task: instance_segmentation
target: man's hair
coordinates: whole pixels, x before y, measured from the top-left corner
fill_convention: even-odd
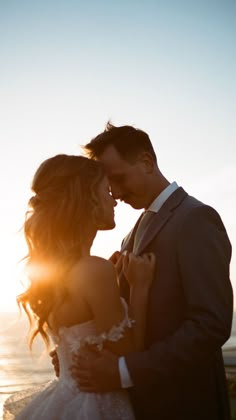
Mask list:
[[[132,162],[136,158],[139,153],[144,152],[148,152],[153,158],[156,164],[157,161],[156,155],[150,140],[148,134],[141,130],[128,125],[116,127],[109,122],[106,125],[105,130],[94,138],[87,144],[83,148],[86,154],[90,158],[95,159],[99,158],[106,148],[111,145],[114,146],[117,151],[123,159]]]

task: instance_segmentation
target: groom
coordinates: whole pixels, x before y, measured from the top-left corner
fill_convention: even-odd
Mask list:
[[[133,229],[123,242],[122,249],[140,255],[147,252],[155,252],[157,264],[157,272],[151,287],[147,317],[145,348],[142,352],[131,353],[120,358],[105,350],[91,362],[82,358],[73,370],[82,390],[94,392],[107,391],[123,387],[128,388],[137,420],[230,420],[230,414],[223,361],[221,347],[230,337],[233,307],[232,289],[229,278],[229,267],[231,256],[231,246],[224,226],[218,214],[214,209],[192,197],[174,182],[170,184],[160,171],[150,139],[146,133],[131,126],[114,127],[109,122],[105,130],[84,147],[89,156],[102,162],[109,178],[113,196],[130,204],[133,208],[149,210],[149,219],[141,230],[143,221],[138,220]],[[129,291],[121,276],[120,281],[121,292],[127,300]]]

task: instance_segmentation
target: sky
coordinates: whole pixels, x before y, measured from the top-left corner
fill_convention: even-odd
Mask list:
[[[20,288],[19,283],[22,273],[17,261],[25,255],[26,250],[21,229],[30,194],[30,185],[34,172],[43,160],[58,153],[81,154],[81,146],[104,129],[106,123],[109,119],[116,125],[133,125],[147,132],[152,140],[160,168],[169,181],[177,181],[188,193],[213,206],[220,213],[234,249],[236,245],[236,181],[235,100],[236,95],[235,78],[236,70],[235,62],[236,0],[144,0],[96,1],[64,0],[50,1],[0,0],[0,190],[1,194],[0,217],[0,244],[1,260],[0,283],[0,311],[16,310],[15,295]],[[119,204],[116,208],[117,227],[114,231],[98,233],[93,248],[93,253],[107,258],[119,245],[140,214],[125,204]],[[236,291],[236,254],[233,248],[231,268],[231,278],[233,286]]]

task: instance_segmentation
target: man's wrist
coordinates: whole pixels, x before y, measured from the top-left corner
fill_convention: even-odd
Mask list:
[[[133,383],[128,370],[126,362],[124,357],[120,357],[118,361],[119,372],[121,385],[122,388],[129,388],[133,386]]]

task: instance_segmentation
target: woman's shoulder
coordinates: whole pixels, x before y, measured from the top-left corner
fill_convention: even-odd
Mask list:
[[[92,271],[96,270],[103,271],[110,270],[114,270],[114,267],[112,263],[108,260],[104,258],[97,256],[87,256],[82,258],[72,267],[70,274],[72,274],[71,275],[83,272],[84,274],[88,273],[88,274]]]
[[[69,280],[72,285],[74,284],[78,285],[78,281],[82,286],[84,282],[88,287],[88,282],[91,283],[101,281],[99,282],[104,282],[107,278],[111,279],[111,277],[115,276],[115,269],[113,265],[110,261],[98,256],[87,256],[80,259],[72,268],[69,274]]]

